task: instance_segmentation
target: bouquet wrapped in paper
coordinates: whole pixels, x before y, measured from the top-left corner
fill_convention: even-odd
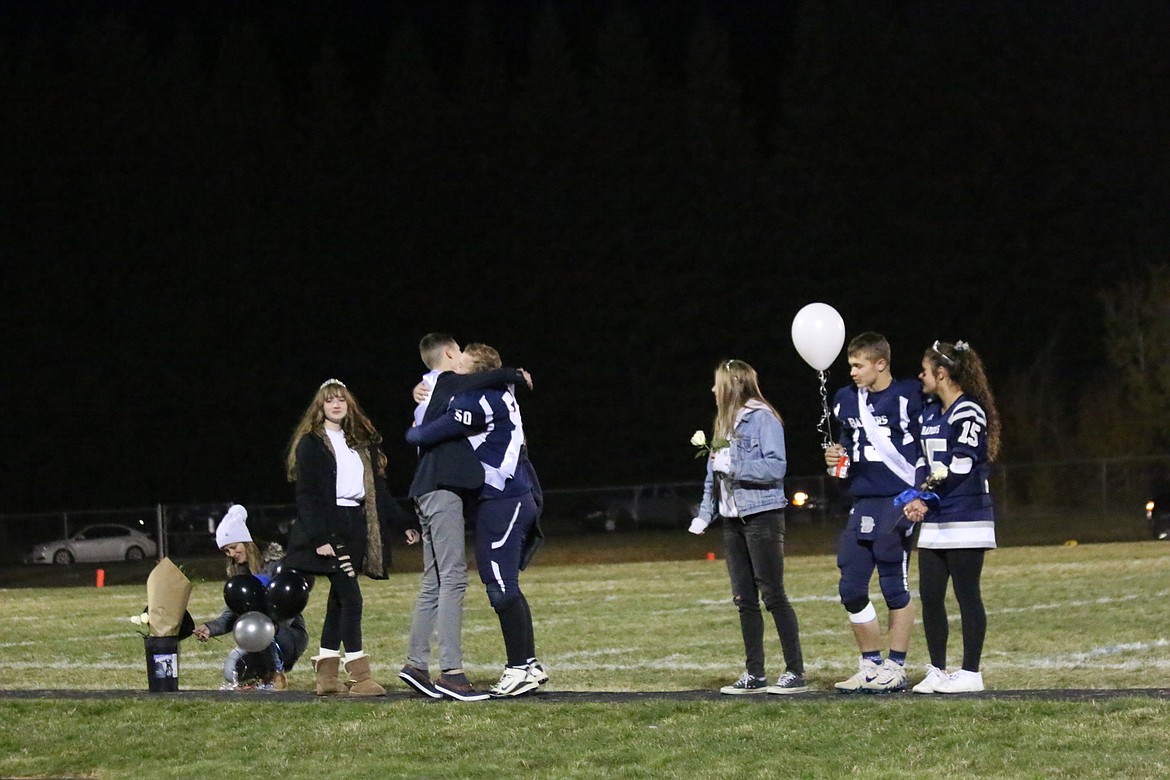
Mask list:
[[[163,558],[152,571],[147,580],[147,608],[149,631],[149,636],[178,636],[182,627],[193,585],[177,566],[168,558]]]

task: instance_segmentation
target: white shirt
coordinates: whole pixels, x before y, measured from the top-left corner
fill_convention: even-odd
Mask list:
[[[336,456],[337,471],[336,488],[336,502],[338,506],[356,506],[365,498],[364,475],[364,466],[358,452],[350,448],[346,442],[344,432],[325,429]]]
[[[429,394],[426,399],[419,403],[414,411],[414,424],[416,427],[421,425],[431,396]],[[426,384],[429,389],[433,392],[439,373],[437,369],[424,374],[421,381]]]

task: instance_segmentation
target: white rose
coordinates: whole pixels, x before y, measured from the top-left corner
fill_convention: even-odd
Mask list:
[[[947,467],[942,464],[935,464],[932,469],[930,476],[931,480],[936,482],[945,480],[949,473]]]
[[[142,621],[141,615],[135,615],[130,618],[130,623],[137,625],[141,625]]]
[[[695,446],[706,446],[707,442],[704,430],[697,430],[691,438],[690,443]]]

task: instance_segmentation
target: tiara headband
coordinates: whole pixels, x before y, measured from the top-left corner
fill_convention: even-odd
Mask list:
[[[954,359],[940,350],[940,341],[936,339],[931,348],[947,365],[952,366],[954,365]]]
[[[336,385],[341,387],[347,389],[346,385],[340,380],[335,378],[328,379],[319,386],[318,391],[323,389],[329,385]]]
[[[940,350],[940,341],[936,340],[932,346],[932,350],[937,354],[950,366],[954,366],[955,360]],[[956,354],[970,350],[970,345],[960,339],[954,343],[953,348]]]

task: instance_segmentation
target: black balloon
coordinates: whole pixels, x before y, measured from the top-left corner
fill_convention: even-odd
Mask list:
[[[195,627],[195,624],[193,619],[188,610],[184,615],[179,631],[178,636],[180,640],[184,639],[192,635]]]
[[[238,615],[252,611],[267,612],[267,601],[264,587],[255,576],[248,574],[234,575],[226,581],[224,588],[224,600],[228,608]]]
[[[284,621],[296,616],[303,611],[308,602],[310,586],[305,577],[293,571],[285,570],[274,577],[267,587],[268,615],[275,621]]]

